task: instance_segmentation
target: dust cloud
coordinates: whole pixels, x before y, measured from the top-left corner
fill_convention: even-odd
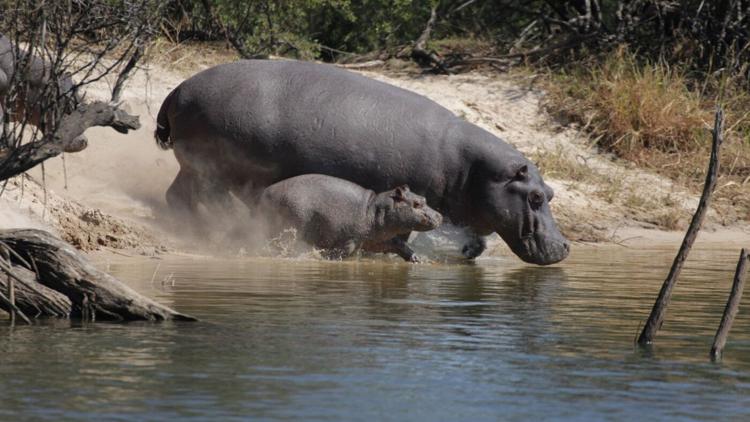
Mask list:
[[[54,158],[28,172],[32,178],[45,184],[50,195],[74,201],[84,208],[71,207],[79,220],[96,213],[99,221],[69,224],[67,238],[95,247],[97,243],[114,247],[121,245],[108,243],[105,234],[94,240],[80,240],[90,230],[108,219],[101,212],[145,228],[157,243],[185,252],[235,256],[240,255],[320,258],[316,250],[287,233],[270,233],[263,219],[251,215],[248,209],[238,200],[233,209],[218,213],[214,210],[201,210],[204,218],[189,218],[175,214],[166,208],[165,193],[177,174],[179,166],[171,150],[165,151],[157,147],[153,137],[156,116],[163,100],[185,77],[154,65],[150,69],[136,72],[128,83],[122,97],[122,108],[140,117],[141,128],[124,136],[109,128],[92,128],[85,132],[90,144],[83,151]],[[415,250],[422,256],[429,256],[440,250],[443,256],[458,253],[464,237],[461,231],[447,227],[430,234],[419,234],[414,241]],[[47,212],[40,208],[41,194],[37,189],[37,197],[31,201],[36,210],[28,216],[5,207],[0,217],[0,227],[19,227],[56,228],[58,232],[65,232],[66,228],[38,216],[51,213],[59,216],[63,211]],[[105,80],[87,88],[85,96],[87,100],[109,100],[111,81]],[[130,236],[127,245],[148,236]],[[61,208],[64,203],[57,201],[46,206]],[[63,215],[59,221],[75,220]]]
[[[138,220],[150,219],[165,207],[164,193],[176,175],[179,168],[172,152],[159,150],[154,141],[155,117],[163,98],[182,81],[164,71],[154,69],[136,73],[123,94],[123,109],[140,117],[141,128],[126,135],[118,133],[109,128],[91,128],[85,133],[89,140],[89,146],[79,153],[62,155],[44,163],[44,176],[40,165],[30,173],[38,180],[45,178],[48,187],[59,194],[76,199],[84,205],[104,210],[122,217]],[[90,100],[108,100],[109,90],[106,82],[88,88],[86,98]]]

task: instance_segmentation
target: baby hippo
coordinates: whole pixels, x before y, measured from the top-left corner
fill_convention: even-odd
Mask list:
[[[420,262],[418,258],[406,243],[410,231],[429,231],[439,226],[443,220],[441,214],[426,205],[425,197],[412,193],[406,185],[379,194],[346,180],[324,175],[311,174],[292,177],[265,188],[260,200],[260,212],[268,219],[271,231],[275,233],[287,228],[295,228],[305,242],[323,250],[329,258],[346,257],[360,249],[373,252],[396,253],[407,261]]]

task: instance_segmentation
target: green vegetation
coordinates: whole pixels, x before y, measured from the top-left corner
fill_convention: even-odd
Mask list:
[[[168,33],[175,39],[219,40],[224,38],[226,29],[238,39],[246,55],[273,54],[308,59],[315,58],[332,59],[349,54],[361,54],[394,46],[416,39],[430,14],[432,1],[393,0],[298,0],[264,1],[220,0],[198,1],[186,0],[171,2],[166,15]]]

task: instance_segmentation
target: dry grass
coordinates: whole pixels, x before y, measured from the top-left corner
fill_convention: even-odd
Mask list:
[[[558,114],[571,121],[580,123],[599,140],[599,145],[624,158],[639,161],[647,159],[648,152],[677,153],[699,150],[704,143],[700,135],[705,125],[711,118],[711,112],[704,105],[700,94],[690,91],[685,76],[678,71],[662,64],[639,65],[633,56],[623,51],[619,51],[599,65],[578,68],[554,78],[553,83],[548,85],[548,106]]]
[[[681,213],[675,212],[671,210],[662,210],[646,220],[647,221],[657,226],[670,230],[683,230],[686,226],[686,216]]]
[[[719,190],[716,196],[718,206],[735,208],[733,212],[723,211],[727,222],[750,219],[750,95],[745,82],[722,76],[720,72],[705,76],[700,80],[690,76],[683,69],[663,63],[646,63],[639,61],[635,55],[624,50],[619,50],[603,61],[576,66],[549,76],[546,85],[548,94],[545,105],[549,111],[563,122],[576,124],[588,132],[601,148],[676,180],[697,191],[702,187],[710,147],[714,108],[720,103],[725,111],[725,142],[722,153],[720,186],[729,184],[727,188]],[[657,224],[667,227],[679,224],[665,215]]]
[[[573,181],[577,181],[585,183],[590,183],[597,178],[598,174],[584,162],[580,161],[575,157],[570,156],[562,147],[558,147],[554,150],[545,150],[539,149],[529,154],[529,158],[536,164],[542,174],[546,177]]]
[[[169,70],[188,76],[201,69],[222,63],[232,62],[238,60],[239,56],[233,48],[227,46],[226,42],[190,42],[174,43],[164,39],[160,38],[149,48],[147,61],[161,66]]]

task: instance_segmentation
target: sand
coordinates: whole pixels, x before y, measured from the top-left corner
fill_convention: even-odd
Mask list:
[[[87,131],[90,146],[81,152],[52,159],[32,171],[27,178],[16,177],[9,182],[0,200],[0,228],[35,227],[52,230],[84,250],[115,249],[144,254],[178,251],[191,252],[191,242],[182,241],[186,228],[170,224],[163,195],[179,169],[172,152],[159,150],[153,139],[156,114],[164,97],[188,75],[206,68],[210,63],[201,63],[190,69],[172,70],[154,63],[134,75],[123,96],[123,108],[140,116],[142,128],[125,136],[107,128],[93,128]],[[613,158],[590,147],[592,141],[576,128],[564,128],[552,122],[543,108],[544,92],[534,86],[534,76],[475,72],[458,75],[441,76],[389,71],[366,71],[365,75],[424,95],[509,142],[531,158],[547,153],[572,161],[591,170],[588,180],[568,180],[562,175],[549,175],[544,178],[556,191],[552,208],[565,233],[575,242],[605,242],[631,245],[678,242],[697,202],[697,195],[667,179]],[[727,211],[712,210],[700,240],[750,244],[750,231],[746,223],[726,218]],[[88,89],[87,98],[108,99],[109,87],[105,81]],[[675,231],[659,230],[658,219],[678,215]],[[500,240],[494,239],[490,248],[504,254]],[[611,194],[601,195],[611,185]]]

